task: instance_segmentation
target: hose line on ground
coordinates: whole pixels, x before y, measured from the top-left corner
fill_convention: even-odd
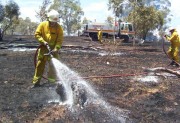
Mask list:
[[[119,77],[123,77],[134,76],[147,74],[145,71],[144,73],[134,74],[123,74],[109,75],[95,76],[82,77],[80,78],[85,79],[98,78],[108,78]],[[38,47],[35,53],[34,58],[34,65],[36,68],[37,63],[37,59],[38,51],[43,45],[42,45],[38,46]],[[45,79],[48,80],[47,77],[41,76]],[[55,80],[58,81],[60,80]]]
[[[145,71],[144,73],[134,74],[122,74],[110,75],[104,76],[106,75],[98,76],[93,76],[85,77],[81,77],[84,79],[97,78],[107,78],[120,77],[125,77],[132,76],[143,75],[147,74]]]

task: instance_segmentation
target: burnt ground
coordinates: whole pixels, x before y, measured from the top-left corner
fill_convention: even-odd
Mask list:
[[[157,82],[142,82],[134,78],[147,76],[147,74],[143,68],[148,68],[165,67],[170,61],[164,53],[161,44],[153,43],[145,43],[141,45],[132,46],[132,43],[123,43],[117,40],[116,43],[108,42],[107,41],[101,44],[84,37],[65,37],[64,43],[60,53],[60,61],[66,64],[71,69],[76,72],[82,77],[89,77],[91,78],[86,79],[89,84],[91,84],[101,97],[112,106],[128,111],[126,122],[141,123],[180,123],[180,84],[179,77],[175,76],[165,76],[155,75],[159,78]],[[37,42],[32,38],[24,39],[16,38],[18,39],[7,38],[1,42],[0,57],[0,69],[1,67],[0,76],[0,123],[80,123],[101,123],[120,122],[115,120],[108,120],[108,114],[105,110],[97,111],[97,108],[92,104],[78,110],[73,113],[71,110],[64,105],[60,105],[54,102],[50,103],[47,102],[53,98],[51,94],[55,85],[54,83],[49,83],[44,79],[41,81],[43,86],[39,88],[35,88],[31,89],[31,83],[34,72],[34,58],[35,50],[29,51],[17,51],[7,50],[16,47],[23,47],[25,46],[29,48],[37,47]],[[98,51],[102,53],[106,51],[107,55],[97,55]],[[123,54],[119,55],[111,55],[118,52]],[[20,45],[14,45],[16,44],[22,44]],[[89,76],[97,76],[95,77],[91,77]]]

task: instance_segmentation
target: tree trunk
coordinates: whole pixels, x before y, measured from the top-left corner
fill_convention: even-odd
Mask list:
[[[2,41],[2,31],[0,27],[0,41]]]

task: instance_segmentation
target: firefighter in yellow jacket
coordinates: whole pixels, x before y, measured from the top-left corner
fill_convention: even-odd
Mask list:
[[[179,52],[180,42],[180,38],[176,30],[176,29],[171,27],[169,30],[171,34],[171,36],[169,36],[165,35],[165,38],[169,41],[170,41],[171,44],[168,50],[168,54],[170,58],[174,60],[174,61],[171,62],[170,65],[174,65],[178,67],[179,67],[179,64],[176,63],[179,63]]]
[[[98,29],[98,36],[97,34],[98,38],[98,40],[101,44],[102,42],[102,36],[103,34],[101,29]]]
[[[58,59],[59,57],[58,50],[61,48],[63,40],[63,30],[61,26],[57,23],[59,20],[59,14],[57,11],[53,10],[52,10],[47,14],[48,20],[48,21],[41,22],[37,28],[35,32],[35,37],[40,44],[41,46],[38,52],[37,60],[37,64],[36,66],[34,75],[33,80],[33,87],[37,87],[40,86],[40,81],[43,75],[44,70],[45,68],[46,62],[50,60],[50,56],[45,56],[44,54],[48,53],[47,45],[49,45],[50,49],[52,50],[53,56],[53,57]],[[52,75],[48,76],[48,80],[53,81],[55,81],[54,75],[50,76]],[[50,74],[50,71],[49,72]]]

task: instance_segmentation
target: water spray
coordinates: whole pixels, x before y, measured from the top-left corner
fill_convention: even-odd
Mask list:
[[[62,83],[58,82],[56,88],[56,93],[60,96],[60,100],[63,102],[66,100],[66,96],[64,86]],[[48,50],[48,53],[44,54],[44,56],[48,56],[52,59],[51,60],[54,58],[53,53],[53,52],[48,44],[45,45],[46,46]],[[37,58],[38,51],[41,47],[45,46],[44,45],[40,45],[37,49],[34,57],[34,65],[36,68],[37,60],[36,62]],[[48,80],[48,78],[43,76],[42,77],[47,80]],[[54,64],[53,66],[55,67]]]
[[[60,100],[60,104],[63,104],[68,105],[73,113],[81,114],[80,112],[88,110],[88,107],[95,107],[94,111],[90,112],[93,115],[95,111],[98,114],[102,113],[106,118],[105,121],[112,122],[125,122],[126,119],[128,119],[127,114],[120,109],[117,108],[110,105],[101,98],[96,92],[90,84],[89,84],[81,77],[75,72],[68,68],[65,64],[61,63],[58,59],[54,58],[53,53],[48,45],[46,45],[48,50],[48,53],[44,54],[46,56],[51,58],[50,61],[55,69],[57,76],[56,84],[57,84],[55,92],[59,95]],[[37,54],[39,49],[39,48],[44,47],[44,45],[40,45],[37,50],[35,56],[34,61],[36,67]],[[96,77],[104,77],[102,78],[111,77],[109,76],[93,76]],[[48,80],[46,77],[42,77],[44,78]],[[87,79],[92,77],[87,77],[89,78],[84,78]],[[83,109],[87,107],[87,109]]]
[[[63,103],[66,99],[66,97],[64,85],[62,83],[58,82],[56,88],[56,92],[60,97],[60,99]],[[53,55],[52,54],[53,52],[49,46],[50,45],[46,44],[47,50],[48,48],[48,53],[44,54],[46,56],[50,56],[52,61]],[[52,66],[56,67],[54,65]],[[55,69],[56,69],[57,68],[55,68]]]

